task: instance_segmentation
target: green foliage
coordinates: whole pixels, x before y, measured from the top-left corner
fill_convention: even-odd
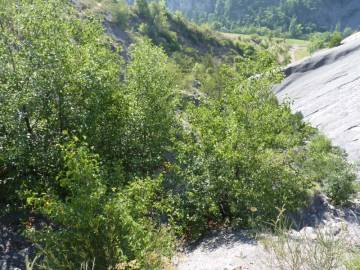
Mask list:
[[[139,30],[157,44],[163,44],[168,53],[173,49],[173,58],[169,59],[164,50],[141,38],[128,49],[128,62],[119,57],[119,47],[105,36],[102,26],[96,19],[78,15],[72,7],[60,1],[21,0],[16,2],[0,1],[0,103],[0,180],[1,202],[16,198],[19,205],[30,207],[50,219],[52,225],[29,234],[43,250],[45,269],[77,269],[94,263],[96,269],[160,269],[173,248],[173,236],[163,224],[170,224],[179,237],[197,238],[208,229],[225,225],[244,226],[261,226],[276,216],[278,206],[293,211],[306,204],[309,191],[318,183],[336,203],[343,203],[353,191],[353,173],[342,154],[321,137],[313,137],[315,131],[302,122],[300,115],[291,113],[289,104],[279,104],[270,88],[282,79],[276,57],[263,49],[272,49],[270,41],[261,40],[257,48],[214,36],[208,25],[200,27],[189,23],[181,15],[170,16],[163,3],[148,5],[146,1],[137,1],[131,15],[139,24]],[[186,43],[178,50],[171,46],[180,40],[175,31],[186,37]],[[226,53],[223,57],[214,57],[213,48]],[[183,92],[183,99],[179,102],[179,87]]]
[[[349,198],[349,196],[355,192],[354,184],[356,179],[355,169],[347,163],[345,154],[339,149],[333,147],[328,139],[323,136],[317,136],[308,144],[308,152],[305,158],[304,169],[308,171],[308,173],[314,182],[318,182],[323,190],[335,203],[340,204],[347,202]]]
[[[320,49],[325,48],[330,48],[335,47],[340,45],[342,40],[344,37],[342,33],[337,31],[336,31],[332,33],[331,32],[317,33],[312,34],[310,38],[310,42],[309,51],[312,53]]]
[[[1,176],[4,193],[1,200],[5,200],[8,191],[22,185],[25,190],[37,188],[40,192],[47,189],[60,188],[52,180],[62,167],[56,145],[62,142],[67,133],[80,137],[85,136],[89,142],[109,165],[109,182],[117,181],[115,171],[125,173],[130,178],[134,175],[151,175],[161,164],[164,154],[169,148],[174,118],[174,85],[173,76],[168,69],[166,54],[146,42],[132,49],[132,61],[125,72],[121,59],[110,47],[109,42],[104,36],[102,26],[96,21],[80,21],[69,7],[56,1],[42,2],[23,1],[19,6],[11,5],[2,24],[4,31],[0,34],[1,62],[2,66],[0,90],[0,99],[2,103],[0,147],[5,150],[1,152]],[[121,71],[126,73],[126,80],[122,84],[118,78]]]
[[[106,10],[107,11],[109,11],[112,16],[114,22],[121,26],[122,28],[126,28],[128,24],[129,14],[129,9],[127,3],[123,0],[115,0],[117,1],[111,0],[105,0],[107,1],[102,1],[101,4]]]
[[[257,53],[257,61],[241,61],[233,67],[223,65],[212,71],[210,81],[203,66],[197,66],[195,74],[205,91],[211,89],[210,95],[213,99],[200,99],[200,105],[188,106],[183,115],[187,128],[183,131],[181,139],[177,143],[177,153],[178,163],[173,169],[178,178],[174,189],[183,191],[172,196],[179,199],[175,202],[176,210],[172,220],[187,233],[188,237],[197,237],[210,228],[225,225],[258,226],[276,217],[277,209],[284,206],[289,211],[295,211],[306,204],[310,189],[318,183],[326,194],[336,203],[344,203],[354,191],[353,185],[355,178],[354,170],[347,162],[343,154],[331,146],[328,140],[320,136],[314,136],[315,131],[303,123],[300,115],[293,115],[288,104],[279,105],[270,89],[272,84],[281,79],[281,74],[277,73],[274,59],[268,54]],[[261,73],[261,76],[253,76]]]
[[[289,35],[292,37],[301,37],[303,33],[302,25],[297,23],[297,21],[295,17],[293,17],[290,22],[289,29]]]
[[[168,58],[161,49],[154,46],[147,42],[143,42],[131,48],[130,53],[131,60],[125,68],[123,86],[111,96],[111,101],[108,106],[104,108],[97,124],[97,135],[86,138],[96,149],[108,166],[109,172],[108,179],[109,185],[117,187],[125,183],[118,180],[118,175],[124,176],[128,181],[135,176],[145,176],[150,175],[159,170],[165,160],[165,154],[171,151],[173,131],[175,124],[176,87],[174,79],[175,73],[171,70]]]
[[[329,43],[329,47],[331,48],[341,45],[341,42],[343,38],[342,34],[339,32],[334,32]]]
[[[296,169],[296,149],[304,144],[310,133],[308,128],[302,123],[300,118],[292,114],[287,105],[278,105],[269,87],[273,82],[272,78],[278,76],[272,72],[260,79],[249,78],[245,72],[242,78],[237,78],[242,82],[227,85],[223,88],[225,92],[222,98],[204,103],[198,107],[189,107],[186,118],[191,128],[183,133],[183,138],[178,144],[178,155],[179,165],[176,170],[183,182],[182,186],[186,191],[180,195],[180,208],[184,213],[179,215],[180,223],[183,223],[191,236],[195,237],[211,226],[218,226],[227,222],[249,226],[268,220],[276,215],[276,208],[285,205],[290,210],[294,210],[302,205],[306,200],[307,191],[312,185],[311,181]]]
[[[61,150],[64,160],[64,170],[58,177],[59,184],[67,191],[66,197],[62,198],[54,194],[47,194],[35,201],[35,206],[55,223],[57,228],[48,227],[43,230],[30,233],[31,237],[42,244],[44,256],[43,266],[47,269],[79,269],[85,263],[94,263],[97,269],[159,269],[166,255],[170,255],[172,248],[172,240],[165,228],[156,228],[148,217],[152,208],[147,203],[153,200],[161,184],[161,179],[149,180],[137,180],[126,189],[107,195],[99,164],[98,156],[91,154],[85,145],[81,145],[76,140],[65,145]]]
[[[327,43],[329,39],[329,33],[315,33],[311,35],[310,39],[309,52],[312,53],[320,49],[328,47],[327,46],[326,42]]]
[[[135,1],[135,11],[138,17],[144,21],[139,25],[139,30],[143,35],[147,35],[153,42],[164,47],[165,50],[169,52],[179,50],[180,46],[178,42],[176,33],[170,30],[169,18],[170,14],[167,12],[165,3],[161,1],[158,3],[153,2],[149,5],[146,1]]]
[[[1,114],[0,119],[0,142],[2,167],[5,168],[1,179],[7,179],[3,189],[16,187],[20,184],[34,188],[37,184],[43,188],[51,187],[50,179],[55,176],[61,167],[55,145],[61,142],[64,130],[76,135],[96,136],[97,122],[119,82],[117,78],[121,62],[116,53],[110,50],[108,39],[104,36],[102,26],[93,20],[80,20],[70,7],[58,1],[24,1],[9,4],[5,10],[1,6],[4,16],[0,17],[1,32],[0,37],[0,60],[1,64],[0,85]]]
[[[277,35],[296,37],[302,37],[313,32],[333,31],[338,23],[341,19],[340,14],[335,16],[330,7],[334,7],[337,3],[330,3],[326,0],[318,0],[314,1],[304,0],[207,0],[200,1],[192,0],[168,0],[168,6],[174,10],[180,10],[189,18],[199,23],[208,23],[216,29],[224,32],[255,33],[266,35],[270,33]],[[335,8],[341,8],[340,4]],[[325,16],[329,19],[324,20]],[[349,12],[349,16],[353,15]]]
[[[104,18],[106,15],[107,20],[118,25],[123,28],[126,28],[128,25],[128,21],[130,17],[130,11],[128,3],[126,0],[78,0],[76,5],[80,5],[82,9],[88,9],[97,14],[101,14]]]
[[[163,48],[169,56],[179,51],[188,57],[190,55],[198,61],[201,61],[201,57],[206,54],[212,54],[224,59],[226,55],[241,54],[243,54],[242,48],[229,39],[222,39],[212,30],[208,24],[199,25],[189,22],[180,12],[171,13],[167,8],[165,1],[150,1],[144,4],[147,8],[139,9],[136,4],[130,9],[132,10],[130,22],[131,26],[135,28],[142,36],[146,36],[155,44]],[[190,46],[194,51],[190,54],[187,50]],[[251,49],[246,52],[251,54]]]
[[[360,251],[356,250],[355,255],[347,262],[346,266],[347,268],[345,269],[352,270],[360,270],[360,263],[359,252]]]
[[[135,7],[138,13],[141,16],[145,18],[151,17],[150,16],[150,11],[149,6],[146,0],[135,0]]]
[[[127,155],[127,159],[132,161],[132,165],[126,166],[126,170],[147,174],[151,174],[164,160],[164,153],[171,150],[172,133],[175,123],[175,116],[174,112],[175,106],[174,100],[175,96],[174,73],[169,69],[167,57],[161,49],[153,46],[149,42],[145,42],[140,45],[133,48],[130,53],[132,60],[128,66],[126,74],[127,92],[133,94],[133,100],[130,101],[131,111],[131,122],[127,129],[132,135],[127,143],[130,149]]]

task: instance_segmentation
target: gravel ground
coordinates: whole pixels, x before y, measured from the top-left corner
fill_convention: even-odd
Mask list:
[[[5,217],[0,218],[0,270],[21,270],[25,269],[25,257],[27,256],[31,262],[35,255],[35,246],[18,232],[21,231],[22,223],[27,220],[36,222],[35,226],[40,226],[41,222],[36,220],[37,217],[32,216],[27,213],[12,213],[14,214],[3,216]]]
[[[267,254],[263,246],[253,239],[247,236],[245,232],[225,232],[215,233],[202,241],[201,244],[194,248],[179,256],[177,264],[177,269],[180,270],[228,270],[262,270],[269,269],[266,259]]]
[[[291,268],[279,268],[276,256],[265,247],[266,240],[275,242],[277,238],[269,233],[261,234],[258,241],[253,237],[244,231],[223,231],[221,232],[215,232],[204,239],[197,245],[190,246],[174,260],[174,266],[179,270],[266,270],[289,269]],[[299,241],[305,242],[297,247],[300,253],[304,249],[309,249],[309,243],[304,241],[314,241],[321,236],[325,235],[335,243],[339,241],[343,242],[346,247],[356,246],[360,244],[360,205],[358,202],[347,208],[343,209],[336,208],[329,204],[327,198],[320,194],[315,196],[311,205],[297,216],[289,217],[293,222],[297,222],[298,227],[287,232],[289,239],[298,245]],[[344,269],[343,264],[329,269]],[[312,268],[301,268],[301,270],[312,270]],[[344,256],[348,254],[344,249]],[[316,246],[311,247],[316,251]]]

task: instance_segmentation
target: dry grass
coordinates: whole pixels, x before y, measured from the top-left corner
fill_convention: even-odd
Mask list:
[[[295,239],[285,233],[264,241],[265,248],[269,253],[269,263],[270,269],[289,270],[324,270],[345,269],[346,260],[345,260],[347,251],[346,244],[343,240],[318,230],[312,235],[303,234],[301,238]]]
[[[275,233],[261,240],[265,248],[269,255],[266,259],[270,269],[285,270],[340,270],[344,269],[353,270],[360,270],[360,249],[355,247],[360,243],[360,238],[355,231],[351,231],[350,224],[345,221],[331,221],[325,225],[317,228],[305,227],[299,232],[293,230],[289,230],[289,224],[283,217],[283,211],[280,211],[279,217],[273,224]]]

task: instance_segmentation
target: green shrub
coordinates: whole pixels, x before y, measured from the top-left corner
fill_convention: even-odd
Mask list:
[[[134,3],[135,9],[135,10],[140,17],[145,18],[149,18],[151,16],[150,11],[149,5],[148,4],[146,0],[135,0],[135,5]]]
[[[132,48],[130,54],[132,60],[127,67],[126,77],[127,91],[131,96],[130,104],[131,114],[131,118],[127,130],[126,152],[124,156],[124,168],[128,172],[137,172],[137,175],[150,175],[159,168],[164,161],[164,154],[171,150],[174,128],[176,124],[175,119],[175,106],[176,88],[174,79],[176,75],[169,67],[169,61],[163,50],[154,46],[148,42],[144,42]]]
[[[325,48],[330,48],[335,47],[340,45],[343,38],[343,34],[340,31],[336,31],[332,33],[331,32],[317,33],[312,34],[310,38],[309,52],[312,53],[320,49]]]
[[[242,44],[224,43],[244,52],[246,57],[239,57],[234,50],[219,59],[210,54],[196,55],[196,49],[183,49],[190,56],[185,58],[181,52],[174,54],[174,60],[181,64],[180,68],[170,61],[164,51],[147,41],[140,41],[129,49],[129,61],[125,64],[104,34],[101,24],[93,19],[80,19],[74,9],[59,0],[0,1],[0,100],[1,104],[0,125],[0,199],[27,198],[29,204],[49,218],[53,225],[29,234],[43,249],[45,267],[55,269],[76,269],[94,263],[97,269],[118,268],[158,269],[173,247],[172,235],[161,223],[170,223],[181,237],[196,238],[210,228],[227,225],[250,226],[261,226],[276,216],[278,207],[294,210],[306,205],[308,192],[317,182],[336,203],[344,202],[352,191],[353,174],[342,153],[320,138],[312,138],[314,131],[306,125],[298,114],[292,114],[288,104],[280,104],[270,89],[282,79],[274,55]],[[165,44],[166,49],[174,49],[178,38],[170,29],[172,18],[162,5],[152,4],[150,8],[145,1],[138,0],[136,6],[140,30],[159,44]],[[178,22],[190,44],[200,46],[210,43],[217,46],[221,45],[209,29],[205,30],[189,23],[179,17]],[[196,89],[195,95],[186,93],[188,97],[177,107],[178,83],[186,90]],[[84,143],[74,142],[67,143],[68,137],[81,137]]]
[[[52,180],[61,168],[56,144],[61,143],[64,130],[79,136],[97,137],[96,133],[98,121],[114,92],[120,88],[118,79],[121,61],[116,52],[111,50],[108,39],[105,35],[101,24],[94,20],[80,19],[72,7],[59,1],[22,0],[17,2],[1,1],[0,6],[1,13],[0,58],[0,98],[2,111],[0,115],[0,142],[2,167],[8,168],[1,177],[0,189],[9,189],[12,193],[22,185],[26,188],[43,190],[53,185]],[[118,113],[122,112],[123,107],[118,107]],[[5,195],[0,201],[8,199]],[[118,92],[119,97],[123,94]]]
[[[254,45],[253,47],[250,43],[242,42],[236,42],[236,44],[235,45],[238,50],[238,51],[242,52],[243,55],[247,57],[250,57],[254,55],[255,54],[255,50]]]
[[[127,27],[129,16],[129,9],[127,3],[123,0],[114,1],[112,0],[102,1],[102,5],[104,5],[107,11],[111,12],[110,13],[113,17],[113,21],[118,24],[123,28]]]
[[[340,45],[341,45],[341,40],[342,42],[343,37],[341,32],[334,32],[331,37],[331,38],[329,42],[329,47],[331,48],[336,47]]]
[[[345,203],[353,192],[354,173],[341,151],[332,147],[329,141],[320,136],[314,136],[315,130],[303,123],[300,115],[292,114],[288,104],[279,105],[270,88],[282,76],[277,73],[271,56],[258,53],[259,61],[244,61],[237,64],[236,68],[223,65],[210,71],[206,71],[206,65],[196,65],[195,73],[205,89],[213,88],[213,95],[196,106],[188,106],[184,116],[187,128],[177,142],[177,164],[173,169],[177,176],[172,194],[178,198],[175,222],[183,228],[189,237],[197,237],[210,228],[228,224],[244,226],[261,226],[276,216],[278,208],[284,207],[289,211],[295,211],[306,205],[310,191],[318,182],[322,189],[335,203]],[[252,75],[269,70],[256,78]]]
[[[310,134],[307,126],[303,124],[300,118],[292,114],[288,105],[279,105],[269,89],[276,74],[269,74],[261,79],[250,80],[246,79],[240,83],[224,85],[224,95],[217,101],[208,101],[199,107],[193,107],[186,113],[191,129],[183,134],[183,139],[178,144],[178,157],[179,165],[176,171],[180,178],[179,183],[186,192],[180,194],[180,208],[183,213],[179,215],[182,223],[191,237],[196,237],[211,226],[220,226],[227,223],[245,226],[258,225],[273,218],[277,212],[276,208],[285,205],[288,210],[295,210],[306,202],[307,192],[312,185],[311,181],[296,169],[296,158],[295,149],[304,144]]]
[[[152,204],[161,185],[161,178],[153,180],[149,179],[136,181],[126,188],[120,191],[114,190],[109,194],[102,178],[98,157],[90,153],[86,146],[80,144],[76,141],[69,143],[61,150],[64,156],[65,170],[59,175],[57,179],[66,192],[64,199],[54,194],[48,194],[30,201],[55,224],[55,227],[48,227],[42,230],[30,233],[32,237],[42,248],[44,256],[43,264],[48,269],[79,269],[83,263],[95,264],[95,269],[128,269],[129,265],[137,266],[130,269],[159,269],[167,256],[171,254],[173,240],[167,230],[161,226],[155,227],[150,218],[152,210]]]
[[[148,11],[148,15],[144,16],[137,8],[137,14],[143,21],[138,28],[141,34],[146,35],[156,44],[162,46],[167,52],[171,52],[176,51],[180,49],[180,44],[178,43],[177,36],[176,32],[171,31],[170,28],[169,17],[171,16],[168,12],[164,3],[162,2],[159,3],[153,2],[149,5],[145,2],[147,6]]]
[[[355,191],[354,182],[356,178],[355,168],[347,162],[344,152],[338,148],[334,148],[331,144],[331,142],[323,136],[319,135],[312,139],[307,147],[306,155],[303,170],[305,170],[313,181],[319,183],[323,191],[337,204],[346,203]]]

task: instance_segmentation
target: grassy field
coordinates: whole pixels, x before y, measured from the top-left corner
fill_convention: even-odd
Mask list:
[[[308,47],[299,47],[294,50],[294,60],[297,61],[301,60],[309,56],[310,56],[310,54],[307,48]]]
[[[297,39],[285,39],[288,44],[291,45],[305,46],[306,48],[309,45],[309,41],[305,40]]]
[[[291,60],[291,62],[295,62],[307,57],[310,55],[309,50],[308,52],[309,41],[305,40],[297,39],[273,38],[270,39],[269,37],[255,35],[245,34],[225,33],[221,33],[222,36],[229,39],[233,40],[252,41],[258,43],[259,41],[266,40],[271,40],[272,43],[276,43],[286,47]]]

